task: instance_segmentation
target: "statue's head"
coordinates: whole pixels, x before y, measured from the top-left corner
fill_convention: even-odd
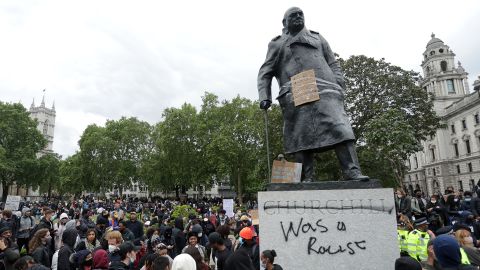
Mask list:
[[[282,22],[284,27],[287,31],[291,33],[295,33],[301,31],[305,26],[304,16],[303,12],[300,8],[296,7],[291,7],[293,8],[290,8],[286,11]]]

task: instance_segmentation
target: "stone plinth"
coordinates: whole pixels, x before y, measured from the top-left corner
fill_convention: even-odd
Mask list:
[[[393,193],[393,189],[387,188],[372,188],[378,187],[379,181],[355,182],[334,182],[338,188],[331,182],[300,184],[271,184],[268,189],[273,191],[259,192],[260,244],[261,250],[275,249],[278,255],[275,261],[285,269],[324,270],[348,270],[352,269],[361,270],[393,270],[395,261],[399,256],[396,228],[396,217]],[[313,189],[320,186],[323,190],[297,190],[300,189]],[[360,188],[361,184],[373,187],[371,188]],[[346,187],[343,183],[348,183],[349,189],[337,189]],[[287,186],[295,190],[286,191]]]

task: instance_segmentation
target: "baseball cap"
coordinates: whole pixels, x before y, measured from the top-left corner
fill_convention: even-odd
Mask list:
[[[254,234],[251,228],[250,227],[246,227],[241,230],[239,235],[241,235],[239,236],[246,240],[250,240],[253,239]]]
[[[60,220],[61,219],[67,218],[68,220],[68,215],[66,213],[62,213],[60,216]]]

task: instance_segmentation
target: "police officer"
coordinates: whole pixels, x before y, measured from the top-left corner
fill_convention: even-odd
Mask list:
[[[407,249],[410,256],[419,261],[426,261],[428,257],[428,247],[427,247],[429,239],[435,237],[433,233],[428,228],[428,222],[426,218],[422,218],[415,220],[415,224],[414,222],[415,229],[408,234],[407,243]]]
[[[407,241],[409,232],[410,232],[407,227],[403,222],[399,222],[397,225],[397,230],[398,242],[401,256],[409,255],[408,254],[408,245]]]

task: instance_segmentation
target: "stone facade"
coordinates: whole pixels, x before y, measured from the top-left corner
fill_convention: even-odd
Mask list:
[[[406,163],[408,169],[404,181],[404,185],[409,193],[418,188],[429,195],[444,191],[447,186],[452,186],[456,189],[470,190],[480,179],[480,96],[478,91],[480,87],[480,81],[475,81],[473,94],[469,92],[468,81],[468,74],[459,63],[455,66],[455,53],[432,33],[432,38],[427,44],[422,63],[424,78],[420,83],[424,90],[434,94],[434,110],[441,118],[446,128],[437,130],[436,135],[422,142],[423,150],[411,156]]]
[[[39,154],[46,153],[53,153],[53,147],[54,133],[56,112],[54,102],[51,109],[45,106],[45,99],[43,96],[40,106],[36,108],[34,100],[32,103],[29,111],[31,119],[36,119],[38,123],[37,128],[44,136],[47,139],[48,143],[44,150]]]

